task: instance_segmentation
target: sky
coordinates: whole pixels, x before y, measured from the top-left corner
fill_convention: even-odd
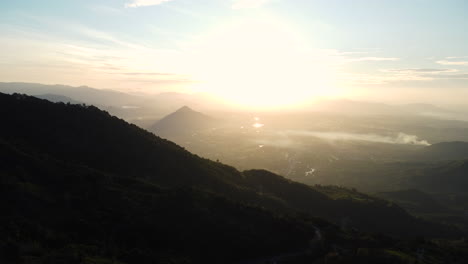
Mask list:
[[[468,2],[460,0],[219,0],[3,0],[0,4],[0,82],[34,82],[48,84],[85,85],[97,88],[107,88],[133,93],[155,93],[172,91],[193,93],[204,92],[211,93],[241,105],[270,107],[295,104],[319,98],[343,98],[401,102],[422,102],[440,104],[464,104],[468,94]]]

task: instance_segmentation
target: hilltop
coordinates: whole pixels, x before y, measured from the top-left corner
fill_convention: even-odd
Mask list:
[[[149,130],[160,136],[166,137],[170,137],[187,135],[191,135],[194,133],[216,127],[220,123],[216,119],[202,113],[193,110],[187,106],[183,106],[174,112],[166,116],[151,126]]]

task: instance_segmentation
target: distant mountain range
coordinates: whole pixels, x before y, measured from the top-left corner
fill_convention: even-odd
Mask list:
[[[376,264],[390,258],[392,263],[405,263],[403,258],[386,253],[358,256],[358,248],[394,248],[398,240],[369,235],[362,235],[358,230],[382,233],[398,237],[410,237],[422,235],[432,237],[457,237],[461,235],[456,228],[428,222],[413,217],[400,208],[383,200],[339,187],[313,187],[297,183],[263,170],[240,172],[226,165],[201,158],[172,143],[91,106],[58,104],[24,95],[0,95],[0,111],[2,126],[0,133],[0,177],[1,181],[0,204],[3,208],[0,223],[2,258],[13,264],[26,260],[50,263],[110,263],[117,261],[124,263],[229,263],[251,259],[263,259],[267,256],[301,256],[303,264],[318,260],[330,263],[339,263],[330,253],[340,247],[340,255],[352,259],[372,259]],[[434,259],[443,261],[451,251],[434,250]],[[413,255],[411,247],[401,246],[397,251]],[[184,108],[180,111],[192,113],[190,109]]]
[[[124,119],[145,128],[150,126],[163,117],[185,105],[190,105],[203,110],[220,108],[221,104],[209,95],[203,94],[191,94],[172,92],[166,92],[158,94],[130,94],[108,89],[97,89],[85,86],[74,87],[65,85],[48,85],[32,83],[0,83],[0,92],[9,94],[16,93],[26,94],[56,102],[61,102],[82,103],[96,106]]]
[[[119,92],[113,90],[97,89],[85,86],[75,87],[63,85],[47,85],[32,83],[0,83],[0,92],[7,93],[21,93],[36,96],[41,96],[45,94],[52,94],[56,96],[64,96],[77,101],[92,105],[101,106],[116,106],[131,105],[142,101],[141,97]]]
[[[40,96],[46,94],[52,94],[56,96],[65,96],[72,100],[105,108],[112,111],[112,113],[123,117],[127,120],[136,118],[140,115],[148,116],[148,113],[157,112],[155,115],[158,119],[165,114],[172,112],[185,105],[189,105],[201,111],[212,110],[225,110],[232,111],[234,108],[220,101],[214,97],[204,93],[191,94],[172,92],[167,92],[151,95],[138,95],[120,92],[114,90],[104,89],[97,89],[85,86],[75,87],[63,85],[48,85],[33,83],[0,83],[0,92],[11,94],[12,93],[22,93],[35,96]],[[344,99],[337,99],[333,100],[324,100],[304,106],[303,110],[323,112],[341,113],[349,115],[413,115],[444,119],[467,120],[466,113],[457,112],[429,104],[416,104],[394,105],[373,102],[359,101]],[[138,114],[129,116],[127,113],[115,110],[124,106],[132,106],[140,108]]]
[[[142,95],[130,94],[108,89],[98,89],[85,86],[76,87],[64,85],[48,85],[33,83],[0,83],[0,92],[11,94],[14,93],[20,93],[35,96],[51,95],[58,96],[64,96],[69,98],[86,104],[105,107],[113,106],[116,107],[129,106],[146,107],[168,111],[173,111],[184,105],[189,104],[206,109],[206,105],[213,105],[217,104],[208,96],[203,94],[187,94],[183,93],[169,92],[151,95],[146,94]]]
[[[43,99],[56,103],[60,102],[65,103],[77,104],[81,104],[83,103],[62,95],[52,94],[42,94],[40,95],[36,95],[35,97],[42,99]]]

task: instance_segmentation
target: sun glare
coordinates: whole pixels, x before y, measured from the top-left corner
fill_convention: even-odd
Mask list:
[[[317,96],[327,95],[331,90],[331,84],[333,73],[330,67],[330,58],[325,54],[319,54],[305,45],[300,34],[289,27],[274,19],[262,20],[249,19],[222,27],[204,38],[192,48],[196,51],[194,60],[197,64],[193,65],[195,77],[200,80],[199,89],[215,94],[239,106],[259,108],[271,108],[286,107],[303,102]]]

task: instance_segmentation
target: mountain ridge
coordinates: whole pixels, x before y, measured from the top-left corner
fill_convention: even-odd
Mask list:
[[[311,187],[300,183],[289,184],[289,180],[268,172],[268,179],[290,188],[272,192],[273,196],[259,195],[257,187],[252,187],[243,174],[232,167],[196,156],[170,141],[162,139],[134,125],[129,124],[92,106],[56,104],[24,95],[0,95],[1,106],[0,113],[5,117],[3,121],[7,125],[0,133],[0,138],[19,145],[27,145],[29,149],[46,150],[49,155],[81,164],[102,171],[123,176],[141,178],[154,182],[163,187],[198,187],[242,202],[258,204],[274,210],[289,212],[301,211],[337,221],[351,213],[356,219],[355,223],[358,227],[374,231],[378,230],[396,235],[406,235],[401,227],[385,221],[383,215],[388,213],[398,215],[402,221],[415,232],[437,232],[437,227],[424,224],[413,225],[411,216],[396,207],[387,207],[387,203],[378,199],[368,199],[373,208],[379,208],[386,212],[379,215],[371,214],[355,214],[352,209],[365,210],[366,205],[355,201],[336,201],[330,198],[314,195],[320,192]],[[296,198],[298,192],[321,198],[309,204]],[[361,224],[375,217],[383,219],[372,226]],[[89,133],[83,126],[100,128],[93,133]],[[31,134],[33,127],[42,127]]]
[[[76,249],[76,243],[90,244],[102,249],[104,256],[134,264],[157,259],[159,254],[166,257],[185,256],[198,260],[208,256],[203,250],[204,246],[219,249],[216,259],[226,257],[230,259],[254,257],[284,250],[305,250],[307,241],[314,238],[314,227],[319,227],[327,238],[327,243],[341,243],[346,235],[337,226],[315,218],[319,217],[338,222],[347,216],[350,230],[376,231],[396,236],[419,235],[456,237],[461,233],[456,229],[422,221],[411,216],[402,209],[383,200],[347,191],[350,195],[344,198],[330,197],[341,190],[313,187],[291,181],[270,172],[259,170],[240,172],[229,166],[193,155],[175,144],[108,114],[93,106],[62,104],[18,94],[10,95],[0,94],[0,111],[3,127],[0,133],[0,155],[6,163],[0,169],[3,190],[1,200],[7,213],[0,219],[4,225],[0,231],[17,244],[0,243],[0,247],[17,247],[16,252],[25,252],[16,245],[23,247],[35,239],[58,249],[67,244],[72,253],[60,252],[72,260],[66,263],[79,263],[78,254],[97,255],[91,249]],[[229,247],[225,248],[215,241],[233,241],[234,249],[242,251],[242,255],[233,256]],[[21,240],[15,240],[11,230],[21,230]],[[60,233],[64,238],[48,238],[46,233]],[[196,242],[201,235],[207,240],[201,244]],[[178,243],[182,249],[171,253],[166,251],[177,248]],[[151,253],[152,246],[164,251]],[[281,241],[288,241],[289,247],[283,247]],[[348,234],[358,240],[359,233]],[[188,242],[182,243],[182,237],[188,237]],[[265,225],[258,230],[251,226]],[[193,223],[183,219],[195,219]],[[209,229],[209,236],[203,235]],[[272,235],[281,239],[272,239]]]

